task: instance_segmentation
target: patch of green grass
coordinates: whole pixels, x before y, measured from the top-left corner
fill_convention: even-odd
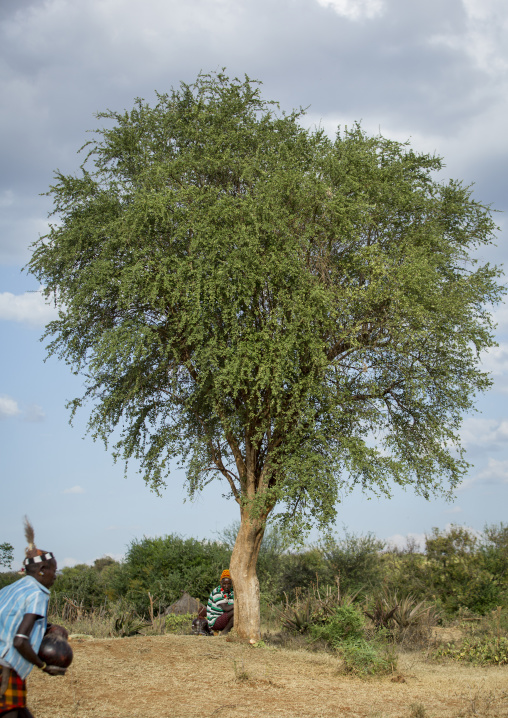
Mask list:
[[[508,665],[508,638],[503,636],[499,637],[487,636],[471,636],[463,639],[459,644],[449,643],[444,646],[437,649],[433,655],[437,658],[449,658],[458,661],[468,662],[478,665]]]
[[[183,634],[191,633],[192,625],[192,621],[195,615],[188,613],[179,615],[173,614],[166,615],[165,620],[165,633],[171,633]]]

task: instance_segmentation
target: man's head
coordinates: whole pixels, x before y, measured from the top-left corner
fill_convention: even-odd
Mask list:
[[[222,572],[221,577],[220,584],[221,588],[225,593],[229,593],[232,588],[232,582],[230,573],[227,569]]]
[[[48,589],[53,585],[56,579],[57,563],[55,558],[49,552],[45,552],[44,556],[50,556],[50,558],[41,561],[26,563],[27,559],[25,559],[25,568],[26,574],[31,576]]]
[[[224,592],[225,593],[230,593],[232,588],[232,582],[230,578],[225,578],[221,580],[221,588]]]

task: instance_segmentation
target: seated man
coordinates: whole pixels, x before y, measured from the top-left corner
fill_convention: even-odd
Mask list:
[[[230,631],[234,624],[234,597],[232,581],[229,570],[225,569],[221,574],[220,585],[213,590],[209,597],[207,607],[207,619],[209,627],[215,631],[220,631],[223,636]]]

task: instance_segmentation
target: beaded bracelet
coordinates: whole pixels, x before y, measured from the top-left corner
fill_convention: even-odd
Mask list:
[[[47,663],[46,662],[42,662],[44,663],[40,666],[37,667],[41,670],[43,670],[47,667]]]

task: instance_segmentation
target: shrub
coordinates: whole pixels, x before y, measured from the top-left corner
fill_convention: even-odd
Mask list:
[[[432,602],[449,615],[453,615],[463,608],[479,614],[486,614],[496,606],[506,601],[508,594],[508,527],[502,525],[486,527],[482,538],[466,528],[454,525],[447,532],[434,528],[426,538],[426,555],[416,552],[414,546],[402,552],[395,549],[382,555],[383,581],[387,588],[399,594],[412,594],[423,600]]]
[[[508,611],[503,611],[502,606],[497,609],[477,623],[465,625],[468,633],[463,640],[455,643],[449,643],[437,650],[434,655],[438,658],[445,657],[455,660],[469,662],[480,665],[508,665]]]
[[[363,638],[357,638],[345,641],[340,647],[339,652],[343,661],[345,672],[352,673],[359,675],[370,675],[392,671],[395,667],[396,663],[395,657],[386,655],[386,651],[375,643],[367,641]]]
[[[346,531],[344,538],[339,540],[329,537],[320,543],[320,547],[327,565],[328,574],[327,578],[329,582],[339,575],[341,588],[345,591],[359,591],[366,585],[373,587],[378,586],[381,580],[381,564],[379,555],[385,546],[384,542],[379,540],[371,533],[357,536]]]
[[[417,649],[427,645],[432,641],[432,629],[437,625],[440,615],[435,606],[424,601],[417,602],[414,596],[406,596],[397,601],[398,606],[393,617],[397,625],[397,629],[394,633],[395,640],[406,648]]]
[[[0,589],[1,589],[11,584],[20,579],[20,575],[15,572],[2,572],[0,575]]]
[[[438,649],[434,654],[436,658],[440,658],[444,657],[459,661],[464,661],[479,665],[508,665],[508,640],[505,636],[498,639],[493,637],[467,637],[459,644],[449,643],[445,646]]]
[[[283,558],[281,566],[280,586],[283,594],[289,594],[294,593],[297,589],[304,590],[310,588],[318,580],[326,584],[328,568],[322,552],[319,548],[314,547],[303,551],[288,553]],[[329,577],[333,582],[333,577]]]
[[[370,618],[377,629],[387,629],[393,625],[394,621],[394,616],[399,607],[398,600],[396,594],[391,594],[388,590],[384,590],[374,595],[371,599],[368,608],[371,610],[365,610],[365,614]]]
[[[155,538],[145,538],[131,543],[122,570],[113,576],[113,586],[118,594],[125,597],[136,609],[140,615],[148,615],[149,609],[148,591],[163,608],[176,601],[185,591],[205,602],[212,588],[219,584],[220,572],[229,565],[230,553],[228,548],[216,542],[199,541],[195,539],[184,539],[176,535]]]
[[[300,590],[296,590],[294,599],[291,603],[287,595],[284,608],[272,606],[272,609],[278,616],[283,628],[292,632],[305,633],[314,625],[322,624],[337,615],[336,612],[339,607],[352,607],[358,597],[358,593],[341,593],[339,586],[335,588],[328,586],[322,589],[314,585],[305,594]]]
[[[369,675],[392,670],[396,664],[396,657],[392,647],[380,638],[368,641],[365,637],[365,619],[361,611],[354,605],[337,606],[333,614],[321,625],[315,625],[311,627],[311,632],[315,639],[320,639],[325,641],[336,650],[343,662],[343,668],[345,672],[360,675]]]
[[[290,632],[301,633],[307,632],[311,627],[314,620],[314,613],[315,601],[313,596],[309,593],[305,598],[301,599],[298,591],[295,600],[291,605],[286,596],[286,605],[283,609],[278,609],[281,621],[282,627]]]
[[[130,637],[141,633],[147,626],[146,622],[137,615],[135,611],[129,610],[125,610],[118,616],[114,622],[114,627],[112,631],[112,635],[120,637]]]
[[[467,608],[478,614],[484,614],[499,604],[499,586],[494,576],[488,569],[485,559],[485,554],[481,549],[480,539],[466,528],[454,525],[446,533],[434,528],[431,535],[426,538],[426,551],[429,562],[428,567],[433,589],[445,611],[454,613],[461,608]]]
[[[323,625],[312,625],[311,632],[314,637],[323,639],[329,643],[333,648],[340,648],[345,641],[354,641],[363,639],[365,628],[365,619],[359,610],[353,605],[347,606],[338,606],[333,613],[326,621]]]
[[[173,614],[168,614],[165,618],[165,632],[168,633],[184,634],[191,633],[192,620],[196,617],[192,614],[183,614],[179,615]]]
[[[50,611],[58,611],[63,601],[68,600],[79,606],[81,611],[89,611],[103,604],[107,598],[107,570],[100,572],[95,568],[82,563],[71,568],[66,566],[57,577],[50,594]]]

